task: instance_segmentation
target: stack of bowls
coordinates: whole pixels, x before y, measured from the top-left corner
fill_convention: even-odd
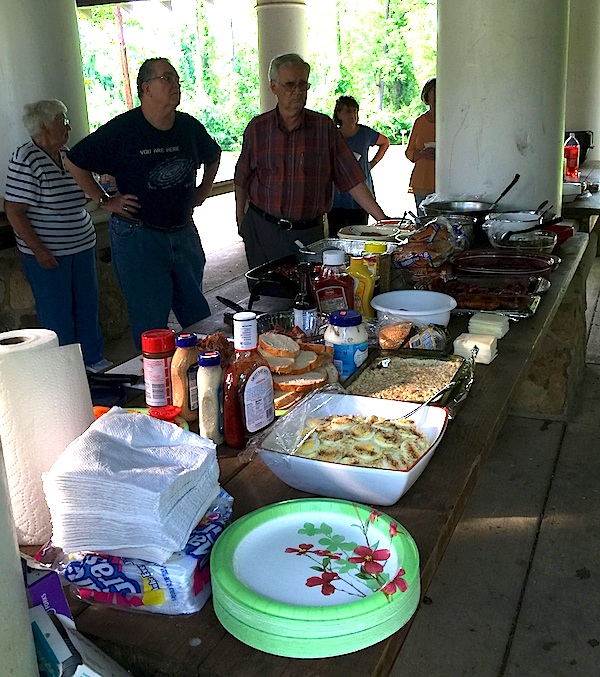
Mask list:
[[[410,534],[389,517],[364,505],[332,499],[298,499],[264,507],[237,520],[219,537],[211,552],[211,579],[215,612],[222,625],[236,638],[254,648],[276,655],[297,658],[321,658],[351,653],[376,643],[394,634],[410,619],[417,607],[420,596],[420,579],[418,550]]]

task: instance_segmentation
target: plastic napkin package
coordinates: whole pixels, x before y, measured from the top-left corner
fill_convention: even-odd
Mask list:
[[[64,580],[74,586],[77,596],[87,602],[109,605],[124,609],[169,615],[190,614],[199,611],[209,599],[211,593],[209,563],[211,548],[231,519],[233,498],[222,489],[212,507],[192,531],[184,550],[175,553],[162,565],[147,562],[143,560],[90,553],[78,553],[67,556],[49,543],[36,557],[58,569]]]

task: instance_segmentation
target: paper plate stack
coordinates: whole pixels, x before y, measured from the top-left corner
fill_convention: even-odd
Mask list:
[[[211,574],[215,612],[222,625],[239,640],[257,649],[277,655],[296,658],[322,658],[354,652],[387,638],[403,626],[416,610],[420,596],[419,556],[415,542],[407,531],[388,516],[364,505],[334,499],[299,499],[271,505],[248,514],[228,527],[216,543],[211,554]]]

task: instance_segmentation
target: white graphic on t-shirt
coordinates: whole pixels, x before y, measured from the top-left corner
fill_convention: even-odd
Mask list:
[[[194,171],[194,163],[190,158],[182,157],[166,159],[157,165],[150,173],[148,177],[148,187],[151,189],[165,189],[188,183],[185,179],[193,175]]]

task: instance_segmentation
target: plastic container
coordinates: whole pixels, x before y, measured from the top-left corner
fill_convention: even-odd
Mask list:
[[[570,132],[568,138],[564,144],[564,156],[566,160],[565,169],[565,181],[579,181],[579,168],[580,146],[579,142],[576,137],[574,132]]]
[[[141,336],[142,359],[145,388],[145,400],[148,407],[160,407],[173,404],[171,372],[171,364],[175,349],[175,333],[169,329],[154,329],[143,332]]]
[[[370,304],[374,293],[374,277],[368,266],[367,262],[361,257],[351,257],[350,265],[348,268],[348,274],[354,279],[354,309],[361,313],[363,317],[371,318],[374,314]]]
[[[448,325],[451,311],[456,307],[456,300],[450,296],[442,293],[423,290],[399,290],[389,292],[375,297],[372,302],[372,307],[377,310],[377,315],[380,320],[384,317],[410,321],[421,325],[436,324],[444,327]]]
[[[346,273],[344,252],[338,249],[323,250],[323,266],[313,286],[319,312],[330,313],[337,310],[354,308],[354,282],[352,277]]]
[[[224,443],[223,408],[223,372],[220,365],[220,353],[216,351],[205,351],[198,355],[197,383],[199,432],[201,436],[211,440],[217,444]]]
[[[171,362],[171,376],[173,392],[173,404],[181,408],[181,417],[188,422],[198,420],[198,395],[196,374],[198,369],[198,356],[199,350],[197,345],[198,337],[195,333],[181,333],[176,338],[176,349]]]
[[[324,334],[324,343],[334,348],[334,364],[337,369],[342,380],[351,375],[368,358],[368,334],[362,322],[362,316],[357,310],[339,310],[331,313],[328,325]]]

